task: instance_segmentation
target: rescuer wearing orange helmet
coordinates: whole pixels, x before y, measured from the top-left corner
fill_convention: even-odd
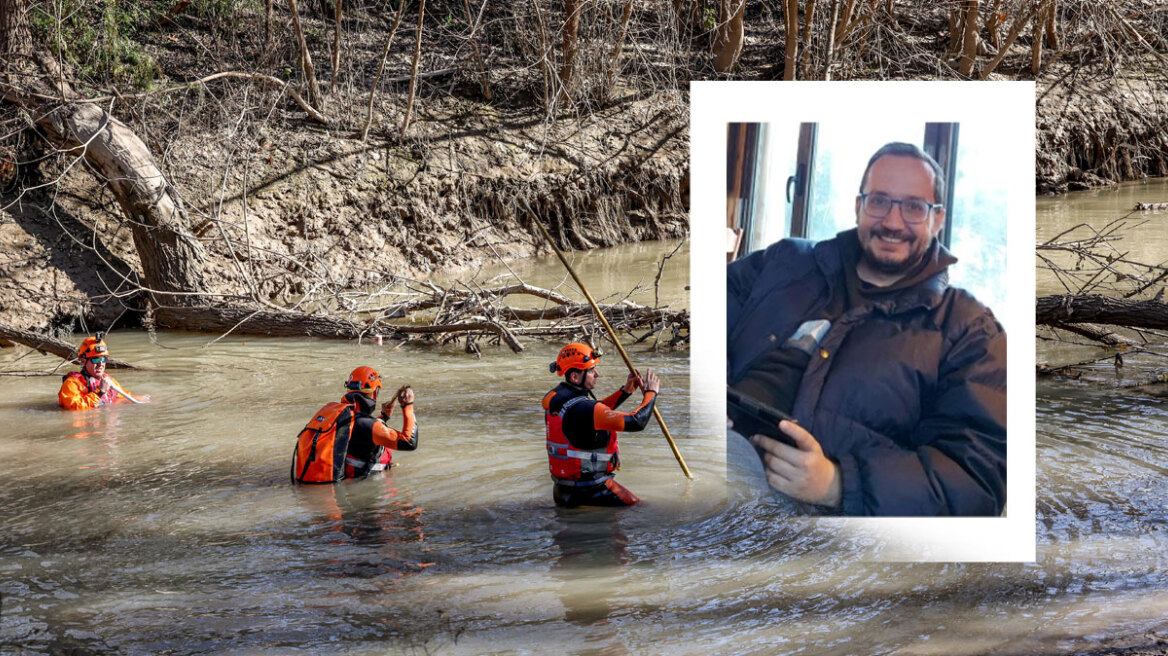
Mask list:
[[[359,478],[390,467],[392,460],[391,450],[414,451],[418,445],[418,432],[413,405],[415,397],[413,390],[407,386],[401,390],[398,396],[382,404],[380,416],[372,416],[383,380],[375,369],[363,365],[352,371],[345,384],[344,402],[355,406],[356,413],[345,460],[345,478]],[[403,426],[400,432],[389,427],[386,422],[392,414],[395,399],[403,407]]]
[[[584,505],[605,506],[630,506],[640,500],[613,479],[619,467],[618,431],[641,431],[649,424],[660,383],[658,377],[648,369],[643,377],[630,373],[623,387],[599,402],[592,393],[599,376],[597,365],[600,355],[584,343],[572,343],[562,348],[549,370],[564,377],[564,382],[545,395],[542,404],[545,411],[546,437],[549,466],[554,483],[553,498],[558,506],[573,507]],[[614,410],[638,388],[643,389],[644,397],[641,405],[630,414]]]
[[[113,377],[105,373],[109,351],[104,339],[104,333],[98,332],[95,336],[87,337],[78,348],[78,356],[83,365],[82,371],[69,373],[63,377],[58,396],[60,407],[71,410],[82,410],[122,402],[131,402],[122,396],[128,394]]]

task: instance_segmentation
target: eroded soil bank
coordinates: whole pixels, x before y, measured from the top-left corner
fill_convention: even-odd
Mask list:
[[[1109,76],[1091,76],[1082,71],[1069,67],[1038,82],[1036,106],[1036,189],[1041,193],[1057,193],[1168,175],[1168,97],[1164,83],[1147,74],[1134,69],[1128,74]],[[1157,65],[1149,55],[1147,66]]]
[[[379,288],[401,277],[420,277],[441,269],[472,266],[490,260],[519,258],[547,249],[530,225],[533,211],[566,248],[592,248],[642,240],[684,237],[688,230],[688,114],[683,102],[663,97],[631,97],[589,115],[548,123],[536,115],[509,115],[491,107],[454,98],[433,98],[413,127],[414,138],[399,145],[333,130],[303,129],[213,130],[172,140],[160,159],[187,206],[193,232],[204,242],[212,292],[227,294],[249,293],[288,307],[319,283],[357,289]],[[111,196],[77,163],[65,157],[36,172],[46,182],[60,178],[60,183],[22,195],[6,194],[0,229],[0,321],[25,329],[58,330],[107,325],[118,317],[129,326],[138,321],[139,307],[128,295],[141,271],[126,220]]]

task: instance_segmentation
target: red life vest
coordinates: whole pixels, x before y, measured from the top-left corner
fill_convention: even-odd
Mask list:
[[[346,453],[356,415],[355,407],[351,404],[339,402],[330,402],[320,409],[304,429],[299,433],[292,461],[291,476],[294,483],[333,483],[345,479]]]
[[[571,444],[565,435],[563,423],[565,414],[571,407],[584,402],[590,409],[597,403],[590,396],[587,390],[577,389],[562,385],[552,392],[545,411],[546,441],[550,472],[554,481],[561,485],[595,485],[610,479],[619,468],[619,451],[616,430],[594,431],[606,439],[606,444],[603,448],[589,449],[578,449]],[[589,412],[587,427],[571,427],[575,431],[594,430]]]

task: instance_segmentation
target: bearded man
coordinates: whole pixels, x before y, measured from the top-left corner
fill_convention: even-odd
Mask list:
[[[889,143],[870,158],[855,201],[856,227],[820,243],[788,238],[728,265],[727,376],[734,394],[790,415],[765,435],[736,420],[735,426],[760,453],[769,485],[808,513],[892,516],[1001,515],[1006,499],[1006,335],[992,313],[968,292],[948,285],[948,268],[958,261],[937,238],[945,223],[945,180],[938,162],[913,144]]]

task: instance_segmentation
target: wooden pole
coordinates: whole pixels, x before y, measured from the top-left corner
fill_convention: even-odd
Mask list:
[[[636,373],[635,369],[612,327],[606,319],[584,284],[553,240],[549,233],[524,199],[524,204],[527,208],[540,232],[551,247],[583,293],[607,332],[620,354],[630,373]],[[678,449],[658,408],[654,404],[653,415],[659,424],[673,454],[685,475],[689,480],[694,478]]]

